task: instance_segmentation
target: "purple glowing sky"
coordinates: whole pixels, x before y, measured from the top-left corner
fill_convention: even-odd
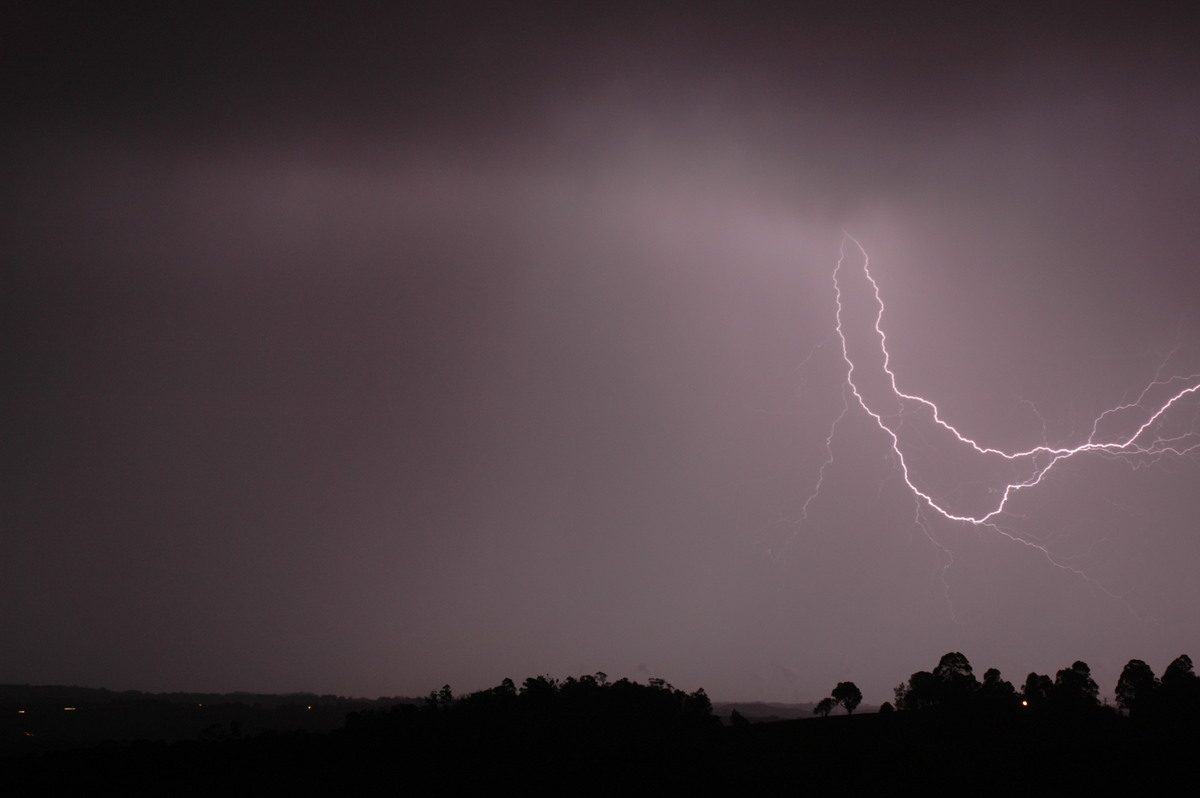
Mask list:
[[[953,649],[1015,681],[1085,659],[1106,693],[1134,656],[1159,670],[1181,652],[1200,657],[1200,462],[1077,457],[1013,500],[1001,524],[1054,557],[986,529],[917,515],[885,435],[855,404],[837,426],[819,495],[809,504],[845,394],[833,275],[845,229],[864,245],[887,310],[882,322],[899,387],[935,400],[946,418],[982,444],[1010,449],[1083,443],[1098,413],[1132,399],[1156,375],[1200,373],[1200,71],[1194,26],[1093,3],[967,17],[958,4],[889,11],[889,4],[808,3],[809,11],[693,11],[694,3],[568,14],[553,3],[491,9],[449,1],[354,13],[271,4],[195,11],[38,4],[6,14],[4,166],[0,554],[0,680],[159,690],[306,690],[361,695],[423,694],[448,682],[459,692],[540,673],[659,677],[719,699],[814,700],[849,678],[876,704],[900,681]],[[961,508],[988,502],[996,476],[913,423],[908,429],[914,468]],[[870,345],[874,310],[862,291],[843,310],[850,339]],[[1195,400],[1169,419],[1175,435],[1200,428]]]

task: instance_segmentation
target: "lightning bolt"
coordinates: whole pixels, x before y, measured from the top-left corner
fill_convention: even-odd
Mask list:
[[[819,498],[826,473],[833,462],[833,440],[836,431],[854,404],[875,424],[889,442],[891,457],[916,506],[914,521],[931,543],[949,558],[942,570],[942,582],[953,561],[952,553],[934,537],[926,519],[940,517],[950,522],[988,529],[1016,543],[1038,551],[1051,564],[1087,580],[1111,597],[1125,602],[1077,567],[1056,556],[1047,545],[1020,535],[1000,523],[1016,495],[1042,485],[1053,470],[1070,460],[1091,455],[1123,459],[1136,469],[1165,456],[1184,457],[1200,450],[1200,436],[1192,425],[1169,435],[1165,430],[1168,415],[1181,411],[1200,390],[1200,374],[1163,377],[1163,370],[1173,351],[1160,365],[1153,377],[1134,398],[1104,410],[1092,420],[1086,438],[1071,445],[1052,445],[1046,440],[1044,419],[1032,408],[1042,423],[1042,444],[1027,449],[1007,450],[978,442],[949,422],[935,401],[901,389],[892,365],[883,324],[885,305],[864,247],[846,232],[842,239],[833,278],[836,309],[836,333],[845,367],[842,408],[825,439],[825,459],[818,473],[816,485],[803,504],[797,527],[807,521],[810,505]],[[906,440],[916,436],[932,448],[936,443],[921,431],[920,421],[928,429],[971,458],[1004,466],[1010,474],[987,491],[990,499],[970,511],[955,506],[952,497],[941,494],[918,477]],[[856,300],[874,308],[871,327],[852,330],[848,319],[854,280],[861,280]],[[849,266],[853,249],[861,258],[861,268]],[[1125,419],[1126,433],[1106,431]]]

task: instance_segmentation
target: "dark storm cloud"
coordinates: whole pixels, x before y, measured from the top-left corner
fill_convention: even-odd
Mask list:
[[[448,681],[459,691],[539,672],[651,673],[725,697],[812,699],[850,677],[874,700],[946,650],[964,650],[978,666],[1053,671],[1082,656],[1110,684],[1128,657],[1167,662],[1196,637],[1190,461],[1132,473],[1120,464],[1088,463],[1020,507],[1039,533],[1127,600],[1125,604],[1022,547],[972,529],[935,529],[955,565],[917,529],[880,435],[851,415],[835,439],[836,462],[806,525],[794,524],[817,476],[844,375],[831,343],[833,316],[832,271],[843,226],[873,254],[896,370],[978,434],[1030,446],[1044,433],[1064,436],[1150,378],[1163,353],[1180,344],[1172,366],[1190,374],[1194,345],[1197,73],[1190,31],[1162,14],[1114,15],[1106,6],[1001,9],[977,18],[963,8],[817,4],[801,14],[767,4],[750,13],[661,3],[633,11],[440,3],[353,12],[317,3],[196,8],[31,6],[14,12],[15,45],[6,52],[4,372],[3,679],[145,688],[314,690],[379,694],[423,693]]]

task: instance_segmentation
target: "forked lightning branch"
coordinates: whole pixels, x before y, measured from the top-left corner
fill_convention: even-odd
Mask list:
[[[933,544],[946,551],[930,533],[924,519],[940,517],[952,523],[985,527],[1017,543],[1036,549],[1052,564],[1088,579],[1088,575],[1054,555],[1046,545],[1010,530],[1003,522],[1012,502],[1020,493],[1046,487],[1048,475],[1072,460],[1095,456],[1127,458],[1137,467],[1165,457],[1181,458],[1200,451],[1200,436],[1188,419],[1197,412],[1200,375],[1162,377],[1161,371],[1131,400],[1105,409],[1086,425],[1087,433],[1071,444],[1042,444],[1028,448],[1005,449],[983,443],[956,427],[933,400],[904,390],[893,368],[884,330],[885,304],[863,245],[845,233],[832,277],[836,307],[836,334],[845,368],[844,405],[825,438],[825,456],[815,485],[802,507],[798,524],[806,523],[811,505],[820,499],[822,485],[834,460],[834,437],[848,415],[860,411],[877,427],[890,449],[891,458],[915,504],[915,518]],[[949,494],[930,486],[937,481],[917,473],[912,430],[921,426],[930,432],[917,438],[928,448],[931,440],[941,441],[943,458],[961,462],[964,458],[1001,464],[1008,475],[991,486],[980,506],[965,509]]]

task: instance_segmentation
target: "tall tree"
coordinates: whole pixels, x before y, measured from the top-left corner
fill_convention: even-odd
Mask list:
[[[1144,715],[1160,685],[1152,670],[1143,660],[1132,659],[1126,665],[1120,675],[1115,691],[1117,704],[1132,716]]]
[[[940,683],[932,673],[925,671],[920,671],[911,675],[907,683],[903,683],[895,689],[895,694],[898,708],[904,710],[916,710],[932,708],[940,705],[941,698]]]
[[[1163,674],[1162,681],[1164,686],[1170,688],[1187,683],[1196,677],[1193,670],[1193,663],[1190,657],[1185,654],[1179,656],[1168,665]]]
[[[979,683],[975,676],[969,660],[961,652],[950,652],[942,656],[933,672],[922,671],[912,674],[908,682],[896,688],[897,708],[908,710],[916,709],[943,708],[962,709],[972,702],[979,688]]]
[[[943,705],[950,707],[961,707],[968,703],[979,688],[979,684],[973,673],[972,667],[965,655],[959,652],[951,652],[943,655],[933,673],[940,684],[940,698]]]
[[[985,672],[982,684],[976,694],[980,706],[986,710],[993,711],[1009,710],[1017,706],[1018,700],[1014,686],[1010,682],[1003,680],[998,669],[992,668]]]
[[[1047,675],[1030,672],[1026,679],[1021,694],[1021,698],[1025,707],[1042,707],[1048,703],[1055,685]]]
[[[1052,703],[1062,709],[1076,711],[1086,710],[1098,706],[1098,686],[1091,676],[1089,666],[1081,661],[1077,661],[1069,668],[1057,672],[1052,695]]]
[[[1166,714],[1178,718],[1193,716],[1200,712],[1200,678],[1194,673],[1192,659],[1186,654],[1178,657],[1167,666],[1161,678],[1160,702],[1161,708]]]
[[[852,682],[839,682],[831,694],[833,699],[844,707],[848,714],[852,714],[855,708],[861,703],[862,697],[860,689]]]

